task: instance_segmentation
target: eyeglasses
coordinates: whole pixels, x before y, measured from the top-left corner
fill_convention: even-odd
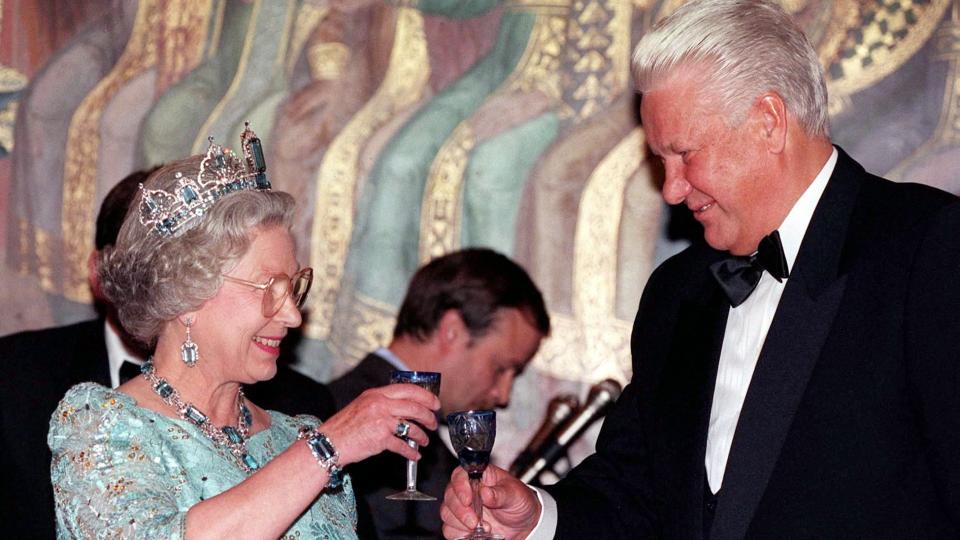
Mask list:
[[[288,297],[292,298],[298,310],[302,306],[312,283],[313,273],[312,268],[306,267],[299,271],[292,277],[282,273],[274,274],[264,283],[258,283],[226,275],[222,276],[225,280],[264,291],[262,306],[262,312],[265,318],[271,318],[279,312],[284,302]]]

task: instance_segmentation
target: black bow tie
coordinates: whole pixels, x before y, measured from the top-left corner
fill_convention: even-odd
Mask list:
[[[135,363],[126,360],[120,365],[119,376],[119,383],[123,384],[129,380],[141,374],[141,366]]]
[[[726,294],[732,307],[736,307],[743,303],[755,289],[760,280],[764,270],[770,273],[778,282],[785,278],[789,277],[789,270],[778,232],[774,231],[760,241],[757,252],[749,256],[732,256],[712,264],[710,269],[719,284]]]

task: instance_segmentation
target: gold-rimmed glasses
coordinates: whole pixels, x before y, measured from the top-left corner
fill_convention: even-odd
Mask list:
[[[313,272],[311,267],[305,267],[291,277],[282,273],[271,275],[265,283],[259,283],[226,275],[222,276],[225,280],[263,291],[262,312],[265,318],[271,318],[280,310],[285,300],[289,297],[294,301],[297,308],[301,308],[312,283]]]

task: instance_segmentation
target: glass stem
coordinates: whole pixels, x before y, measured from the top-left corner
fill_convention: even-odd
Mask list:
[[[407,460],[406,479],[406,491],[417,491],[418,460]],[[408,440],[407,443],[411,448],[416,449],[418,448],[418,443],[413,440]]]
[[[485,532],[482,525],[482,518],[483,506],[480,495],[481,478],[474,478],[471,476],[469,480],[472,492],[472,506],[478,520],[474,532],[475,535]]]

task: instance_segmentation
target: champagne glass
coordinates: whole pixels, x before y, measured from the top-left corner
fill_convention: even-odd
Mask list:
[[[452,445],[457,452],[461,466],[467,471],[472,491],[472,502],[474,511],[478,519],[475,529],[457,540],[503,540],[502,536],[482,529],[482,503],[480,497],[480,490],[482,475],[488,464],[496,433],[496,413],[492,410],[472,410],[450,414],[447,418]]]
[[[413,384],[421,387],[438,396],[441,382],[441,374],[436,372],[414,371],[392,371],[390,380],[390,384]],[[406,473],[406,489],[385,497],[390,500],[421,501],[436,501],[436,497],[420,492],[417,488],[417,461],[408,459]],[[411,448],[418,449],[418,444],[414,440],[407,438],[407,443]]]

